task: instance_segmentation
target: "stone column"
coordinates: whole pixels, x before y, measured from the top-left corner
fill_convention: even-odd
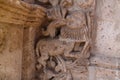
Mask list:
[[[3,39],[4,38],[3,40],[1,37],[2,42],[1,40],[0,48],[2,48],[0,54],[0,80],[21,80],[21,74],[22,68],[21,70],[22,64],[22,55],[23,47],[22,49],[23,43],[23,28],[21,27],[16,26],[12,25],[11,26],[9,25],[3,24],[5,25],[1,24],[0,25],[0,32],[3,34],[1,35],[0,36],[4,35]]]
[[[40,35],[39,30],[40,32],[39,26],[35,26],[37,27],[29,27],[24,29],[23,44],[23,49],[22,62],[23,62],[22,65],[22,80],[30,80],[34,78],[35,76],[35,62],[36,64],[35,60],[36,62],[35,55],[35,44],[36,40],[39,36]],[[38,35],[37,33],[38,31]]]
[[[96,74],[94,75],[96,78],[96,80],[120,80],[120,18],[119,20],[120,16],[120,1],[118,0],[97,0],[96,15],[97,15],[96,19],[97,17],[97,34],[96,38],[95,45],[92,51],[93,55],[91,58],[91,64],[94,68],[96,72]]]

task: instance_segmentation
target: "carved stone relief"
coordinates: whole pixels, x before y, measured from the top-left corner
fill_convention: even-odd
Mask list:
[[[28,27],[28,26],[33,27],[41,26],[41,23],[45,22],[44,23],[41,28],[42,35],[36,44],[35,48],[36,62],[35,68],[36,68],[35,76],[35,80],[79,80],[81,79],[80,75],[88,72],[87,66],[89,65],[90,50],[91,44],[91,34],[93,26],[94,8],[95,0],[87,0],[89,1],[83,0],[38,0],[39,3],[40,1],[40,6],[38,5],[31,5],[22,1],[18,0],[14,0],[14,2],[6,1],[8,2],[2,1],[0,3],[3,7],[2,3],[6,4],[10,2],[11,4],[6,5],[6,9],[10,9],[10,13],[11,17],[9,15],[8,18],[4,17],[4,13],[6,13],[4,7],[2,8],[2,12],[0,13],[1,17],[0,18],[0,22],[5,22],[3,23],[11,24]],[[4,44],[5,35],[4,37],[4,29],[0,28],[0,47],[1,51]],[[25,70],[23,69],[25,71],[22,71],[24,75],[22,76],[28,76],[32,71]],[[33,53],[29,53],[29,52],[33,50],[29,50],[25,49],[25,50],[29,51],[28,53],[31,54]],[[20,9],[20,11],[16,12],[17,9]],[[34,40],[33,38],[29,40]],[[13,12],[11,11],[14,8]],[[25,66],[22,68],[26,68]],[[35,42],[31,43],[34,44],[34,43]],[[30,48],[33,49],[33,48],[34,47]],[[27,58],[26,61],[27,63]],[[27,68],[29,67],[28,65]]]
[[[81,0],[38,0],[45,5],[46,4],[50,4],[46,8],[47,19],[48,25],[43,27],[42,30],[43,38],[41,38],[38,42],[36,46],[36,55],[37,59],[36,68],[37,69],[36,74],[36,79],[47,80],[80,80],[80,78],[77,78],[73,75],[79,75],[82,73],[87,72],[87,66],[89,65],[89,61],[88,59],[90,56],[91,38],[91,34],[93,26],[94,9],[95,5],[95,0],[87,0],[89,1]]]
[[[120,13],[119,6],[120,1],[116,0],[99,0],[95,3],[96,0],[0,0],[0,80],[40,80],[102,80],[110,79],[112,80],[119,79],[120,67],[119,56],[120,51],[119,42],[120,42],[119,37],[119,11]],[[95,24],[95,14],[96,12],[97,18],[96,23],[97,27],[93,24]],[[97,4],[96,9],[94,14],[95,4]],[[95,41],[94,48],[92,44],[93,41]],[[97,30],[97,34],[95,31],[95,26]],[[93,37],[96,37],[95,40],[93,40]],[[91,51],[91,46],[92,48],[93,51]],[[109,25],[109,30],[108,28]]]

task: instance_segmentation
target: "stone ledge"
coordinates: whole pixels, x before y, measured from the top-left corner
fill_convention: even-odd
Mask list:
[[[120,70],[118,69],[114,70],[116,69],[110,69],[98,67],[94,66],[90,66],[89,71],[89,80],[120,80]]]
[[[94,66],[101,67],[111,69],[120,69],[120,58],[115,57],[111,57],[103,55],[97,55],[95,56],[90,58],[90,61],[91,65],[96,65]]]

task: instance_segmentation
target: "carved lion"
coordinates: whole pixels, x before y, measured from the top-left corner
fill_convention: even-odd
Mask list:
[[[39,62],[42,66],[46,66],[46,60],[48,60],[49,56],[55,56],[65,54],[67,55],[68,54],[73,50],[74,46],[74,41],[73,43],[60,41],[57,39],[44,39],[40,40],[37,44],[36,49],[36,54],[38,58],[39,56]]]

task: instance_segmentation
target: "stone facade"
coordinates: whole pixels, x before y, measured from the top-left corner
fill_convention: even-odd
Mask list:
[[[119,25],[120,19],[117,18],[120,17],[120,15],[117,14],[120,12],[119,7],[120,9],[119,5],[120,7],[120,1],[118,0],[97,0],[96,12],[97,26],[97,32],[95,40],[94,48],[92,48],[92,54],[94,55],[91,59],[91,64],[93,68],[94,66],[94,71],[97,73],[93,76],[97,78],[92,79],[95,80],[119,80],[120,78],[120,60],[119,62],[120,58],[120,51],[119,53],[120,47],[119,37],[120,31],[120,23]]]
[[[120,17],[119,13],[120,1],[118,0],[60,0],[5,0],[7,1],[1,0],[0,3],[0,80],[120,80],[120,23],[119,25],[120,20],[119,17]]]

